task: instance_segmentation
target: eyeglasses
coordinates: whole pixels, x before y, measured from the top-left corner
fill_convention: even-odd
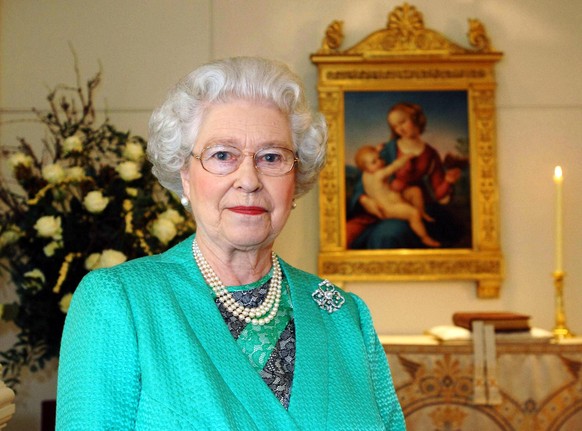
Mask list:
[[[216,175],[227,175],[237,170],[241,164],[245,156],[252,156],[254,160],[254,167],[260,173],[269,176],[281,176],[290,172],[295,166],[298,160],[293,151],[287,148],[279,147],[272,147],[264,148],[254,153],[246,153],[235,147],[227,145],[215,145],[204,148],[200,154],[191,153],[194,158],[198,159],[205,170]]]

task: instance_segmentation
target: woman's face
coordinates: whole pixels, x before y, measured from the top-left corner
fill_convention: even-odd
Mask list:
[[[290,213],[295,186],[295,170],[281,176],[265,176],[255,169],[252,154],[266,147],[276,146],[293,149],[290,127],[287,117],[273,106],[239,100],[208,107],[192,152],[199,155],[205,147],[220,144],[226,144],[237,148],[250,156],[243,157],[241,165],[232,173],[222,176],[205,171],[199,160],[192,159],[189,168],[182,172],[184,195],[190,200],[197,227],[197,237],[204,241],[210,241],[224,250],[248,250],[270,247],[284,226]]]
[[[403,138],[415,138],[419,136],[420,132],[418,126],[414,122],[411,117],[408,113],[401,110],[397,110],[390,112],[387,119],[390,126],[394,133]]]

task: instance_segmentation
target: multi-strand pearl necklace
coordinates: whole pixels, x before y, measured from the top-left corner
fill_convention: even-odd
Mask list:
[[[200,270],[205,281],[212,289],[218,299],[224,306],[227,310],[240,320],[257,325],[264,325],[270,322],[276,315],[280,304],[282,284],[282,271],[277,257],[273,251],[272,256],[272,260],[273,272],[266,297],[262,303],[256,307],[247,307],[239,303],[226,288],[204,257],[195,239],[192,244],[192,250],[194,258]]]

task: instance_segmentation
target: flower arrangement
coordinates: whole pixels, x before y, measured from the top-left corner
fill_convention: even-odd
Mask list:
[[[194,222],[175,196],[161,187],[151,172],[151,167],[145,156],[145,142],[143,138],[119,131],[106,119],[101,123],[97,123],[94,105],[94,93],[101,80],[100,71],[82,88],[77,68],[77,87],[57,86],[48,96],[49,109],[45,111],[32,110],[47,132],[38,150],[21,137],[14,147],[2,146],[2,154],[9,164],[12,178],[0,178],[0,271],[16,290],[17,302],[0,305],[0,316],[18,326],[17,342],[7,351],[0,352],[3,381],[12,388],[19,384],[22,368],[27,367],[33,372],[43,368],[48,360],[58,356],[63,325],[71,298],[82,277],[91,270],[115,265],[129,259],[160,252],[188,236],[195,229]]]

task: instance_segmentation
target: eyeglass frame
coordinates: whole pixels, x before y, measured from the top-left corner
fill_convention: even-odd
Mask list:
[[[199,161],[204,170],[214,175],[221,176],[225,176],[237,171],[242,164],[245,156],[252,156],[253,160],[253,166],[257,172],[263,175],[273,177],[277,177],[286,175],[293,171],[299,161],[299,159],[294,151],[288,148],[279,146],[274,146],[262,148],[253,153],[245,152],[232,145],[222,145],[219,144],[215,145],[211,145],[204,147],[198,155],[192,150],[190,155]],[[226,147],[234,149],[241,152],[240,160],[234,170],[223,174],[210,171],[205,166],[202,160],[202,156],[205,151],[215,147]],[[256,155],[261,152],[270,149],[279,149],[289,151],[293,156],[293,162],[288,170],[279,174],[269,174],[264,172],[257,166]]]

